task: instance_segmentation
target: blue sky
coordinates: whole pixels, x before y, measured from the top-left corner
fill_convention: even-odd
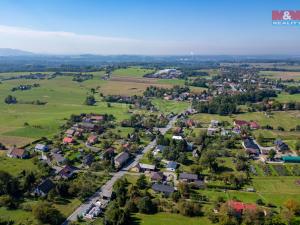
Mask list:
[[[273,26],[271,22],[271,12],[275,9],[289,9],[300,10],[300,0],[171,0],[21,0],[0,0],[0,47],[14,48],[43,53],[66,54],[88,53],[103,54],[188,54],[192,53],[197,54],[299,54],[300,46],[300,27],[283,27]]]

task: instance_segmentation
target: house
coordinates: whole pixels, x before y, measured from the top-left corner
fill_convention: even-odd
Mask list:
[[[134,172],[138,173],[141,172],[141,168],[139,163],[137,163],[133,168],[132,166],[131,171]]]
[[[242,144],[246,151],[249,155],[253,155],[258,156],[260,154],[260,150],[258,146],[253,140],[254,139],[248,138],[246,138],[243,142]]]
[[[71,137],[66,137],[63,139],[63,143],[66,144],[70,144],[74,142],[74,139]]]
[[[151,181],[161,182],[164,178],[164,176],[162,172],[151,172],[151,173],[150,177]]]
[[[148,171],[154,171],[156,169],[155,165],[146,164],[140,163],[139,162],[140,167],[143,172]]]
[[[68,129],[65,133],[66,135],[70,137],[74,135],[75,131],[74,129]]]
[[[211,120],[210,125],[210,127],[215,128],[217,128],[219,124],[219,121],[217,120]]]
[[[35,147],[35,151],[38,151],[45,152],[49,150],[48,146],[43,144],[37,144]]]
[[[177,162],[171,161],[169,161],[166,167],[168,171],[174,172],[177,168],[178,166]]]
[[[89,154],[87,155],[83,158],[82,164],[87,167],[91,166],[92,162],[93,164],[94,158],[92,154]]]
[[[249,127],[252,129],[259,129],[260,127],[260,126],[257,122],[253,121],[250,121],[249,123]]]
[[[62,154],[58,153],[54,153],[52,154],[52,158],[56,163],[58,165],[64,165],[66,162],[67,161],[66,158],[63,157]]]
[[[104,116],[100,115],[92,115],[90,118],[92,122],[100,122],[104,120]]]
[[[229,208],[230,208],[237,214],[242,215],[246,210],[253,211],[257,209],[257,206],[254,204],[245,203],[231,200],[227,202]]]
[[[115,166],[118,170],[119,169],[126,163],[129,158],[129,156],[130,156],[128,152],[122,152],[118,154],[114,159]]]
[[[218,128],[212,128],[210,126],[207,130],[207,134],[208,136],[212,136],[216,134],[219,130]]]
[[[88,132],[91,132],[96,130],[97,129],[97,125],[94,124],[89,122],[83,122],[78,124],[79,128],[81,128]]]
[[[195,123],[193,120],[189,119],[188,119],[185,124],[186,124],[187,127],[192,127],[196,124]]]
[[[279,139],[278,139],[274,142],[276,150],[282,152],[288,151],[289,150],[289,146],[281,140]]]
[[[252,129],[259,129],[260,127],[258,123],[254,121],[246,122],[248,121],[240,120],[234,120],[234,126],[240,129],[243,127],[250,127]]]
[[[8,157],[13,158],[24,159],[29,158],[29,154],[28,151],[24,150],[26,149],[21,149],[15,148],[11,150],[7,155]]]
[[[88,137],[87,142],[88,145],[92,145],[98,142],[98,137],[96,135],[92,135]]]
[[[111,147],[109,147],[109,148],[105,150],[101,156],[102,160],[104,158],[109,159],[113,157],[115,153],[115,148]]]
[[[158,153],[163,152],[163,150],[167,147],[162,145],[157,145],[155,149],[153,151],[153,155],[157,155]]]
[[[238,127],[240,129],[241,128],[249,125],[247,121],[241,120],[234,120],[234,123],[233,123],[235,127]]]
[[[177,136],[176,135],[172,136],[173,141],[174,140],[181,141],[183,140],[183,137],[181,136]]]
[[[151,188],[156,192],[158,192],[163,193],[165,196],[169,196],[175,191],[174,187],[173,187],[169,185],[162,184],[156,183],[154,183]]]
[[[198,180],[198,176],[197,174],[185,173],[181,173],[180,172],[178,180],[179,179],[180,181],[189,182],[193,182],[197,180]]]
[[[47,195],[49,191],[53,189],[55,185],[54,184],[50,179],[45,179],[47,180],[42,181],[35,189],[33,193],[38,196],[43,196]]]
[[[67,166],[69,165],[65,166],[59,173],[59,176],[63,178],[64,179],[69,179],[69,178],[73,177],[74,174],[77,168],[73,166]]]

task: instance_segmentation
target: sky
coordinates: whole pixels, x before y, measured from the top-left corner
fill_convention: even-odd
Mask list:
[[[300,53],[300,26],[273,26],[271,18],[272,10],[300,10],[300,0],[294,0],[0,0],[0,48],[13,48],[37,53],[56,54],[107,54],[184,55],[193,54],[204,55],[295,55]]]

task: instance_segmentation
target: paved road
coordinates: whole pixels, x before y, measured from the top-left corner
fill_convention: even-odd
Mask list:
[[[95,203],[101,196],[101,193],[105,193],[106,196],[111,195],[113,186],[115,182],[119,179],[128,171],[138,163],[143,156],[143,155],[156,146],[156,140],[153,140],[145,147],[141,153],[135,157],[133,161],[132,161],[124,167],[119,171],[115,173],[109,181],[100,188],[102,189],[99,190],[85,202],[78,207],[67,219],[63,224],[63,225],[67,225],[69,221],[75,221],[77,220],[77,216],[82,215],[82,213],[87,211],[90,208],[91,204]],[[162,128],[158,128],[162,135],[163,134],[164,134],[173,126],[177,119],[178,115],[175,115],[169,122],[166,127]]]

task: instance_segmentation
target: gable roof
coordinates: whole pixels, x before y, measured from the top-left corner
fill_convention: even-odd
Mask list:
[[[178,164],[176,164],[178,163],[174,161],[170,161],[169,163],[168,161],[167,168],[173,169],[176,169]]]
[[[243,213],[244,210],[256,210],[257,206],[254,204],[245,203],[231,200],[229,201],[228,202],[228,206],[230,207],[238,213]]]
[[[64,143],[72,143],[73,142],[73,138],[69,137],[65,137],[63,140]]]
[[[198,180],[198,175],[197,174],[185,173],[180,173],[179,175],[179,179],[195,180]]]
[[[37,188],[41,191],[46,194],[55,186],[53,182],[49,179],[44,180],[42,183],[39,184]]]
[[[120,162],[118,163],[123,163],[128,160],[129,156],[129,153],[127,152],[122,152],[115,157],[115,161]]]
[[[16,148],[12,150],[11,149],[10,155],[17,157],[21,157],[20,158],[24,157],[27,153],[25,149],[20,149]]]
[[[166,194],[170,194],[174,192],[175,188],[174,190],[174,187],[167,185],[155,183],[155,184],[152,185],[152,189],[155,191],[160,192],[162,192]]]
[[[155,170],[155,165],[147,164],[139,163],[140,168],[144,169]]]

